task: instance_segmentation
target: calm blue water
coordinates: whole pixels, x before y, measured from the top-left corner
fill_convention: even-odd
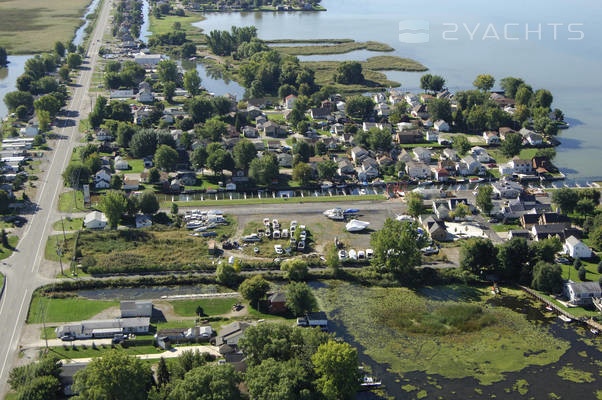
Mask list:
[[[432,73],[444,75],[451,89],[468,89],[477,74],[489,73],[500,79],[506,76],[522,77],[535,88],[548,88],[555,96],[554,106],[563,109],[574,128],[561,133],[556,164],[572,178],[602,177],[601,137],[602,115],[599,111],[602,101],[602,84],[598,76],[602,68],[602,28],[599,23],[602,12],[602,3],[589,0],[566,1],[548,0],[489,2],[470,0],[461,3],[444,0],[413,2],[402,0],[323,0],[328,12],[234,13],[210,13],[197,25],[207,31],[214,29],[227,29],[231,26],[256,26],[262,39],[284,39],[350,38],[360,41],[373,40],[388,43],[397,50],[391,54],[416,59],[429,67]],[[407,20],[421,20],[429,22],[430,34],[428,43],[401,43],[399,39],[399,23]],[[402,83],[403,89],[418,90],[420,73],[389,72],[388,77]],[[582,40],[568,40],[581,37],[579,33],[569,33],[568,24],[584,24],[571,29],[584,32]],[[458,39],[452,41],[443,39],[444,31],[454,31],[454,25],[458,27],[456,32],[447,33],[447,37]],[[321,58],[312,55],[311,59],[337,59],[337,55]],[[356,51],[359,60],[365,59],[368,54]],[[549,23],[558,23],[555,37],[553,28]],[[537,31],[541,23],[541,41],[538,33],[525,31]],[[350,55],[338,55],[339,59],[348,59]]]
[[[152,34],[149,30],[150,23],[149,20],[150,6],[148,0],[143,0],[142,15],[143,13],[143,23],[140,30],[140,35],[139,39],[146,44],[148,39]]]
[[[7,68],[0,68],[0,118],[3,118],[7,115],[8,111],[4,102],[5,95],[10,92],[16,90],[16,80],[24,71],[25,62],[33,56],[24,55],[19,56],[8,56],[9,63]]]
[[[82,44],[85,36],[85,28],[89,25],[90,21],[86,17],[94,12],[99,4],[100,0],[93,0],[91,4],[88,7],[83,17],[85,23],[77,29],[73,42],[74,45],[78,46]]]

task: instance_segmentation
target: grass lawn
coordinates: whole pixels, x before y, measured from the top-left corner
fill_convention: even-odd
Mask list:
[[[173,31],[173,25],[176,21],[181,23],[181,29],[186,32],[186,38],[198,43],[202,41],[201,33],[202,29],[196,27],[191,24],[204,20],[204,18],[201,14],[188,12],[186,16],[165,15],[160,18],[156,18],[151,12],[150,19],[149,29],[154,35],[168,33]]]
[[[145,168],[144,167],[144,160],[140,159],[127,159],[128,164],[130,165],[130,169],[126,171],[122,171],[127,174],[130,173],[140,173],[144,172]]]
[[[495,160],[497,164],[506,163],[511,159],[505,156],[504,156],[499,148],[493,148],[488,151]],[[528,148],[523,148],[518,156],[521,159],[525,159],[529,160],[534,157],[538,149]]]
[[[81,229],[83,225],[83,218],[73,218],[67,217],[62,220],[56,221],[53,225],[53,229],[56,231],[62,231],[63,229],[66,231],[75,231]]]
[[[599,316],[599,312],[596,310],[587,310],[581,307],[572,307],[570,308],[566,307],[555,299],[548,295],[543,292],[536,291],[538,294],[547,299],[563,310],[571,314],[576,317],[594,317]],[[564,270],[563,273],[564,275]]]
[[[77,346],[74,348],[70,345],[63,346],[51,347],[49,351],[63,359],[90,358],[102,356],[113,349],[111,345],[105,345],[103,346],[99,345],[95,348],[88,346],[85,347],[81,346]],[[120,345],[115,345],[114,348],[121,352],[131,355],[153,354],[157,354],[165,352],[165,350],[151,345],[137,346],[132,346],[124,347]]]
[[[385,196],[381,195],[355,195],[343,196],[340,195],[336,196],[303,197],[297,197],[289,199],[285,198],[268,198],[260,199],[256,198],[250,199],[224,200],[212,200],[176,201],[179,206],[184,207],[215,206],[218,205],[237,205],[270,204],[277,204],[294,203],[299,204],[313,202],[326,202],[364,201],[385,200]],[[170,207],[171,202],[161,202],[161,207]]]
[[[515,230],[522,229],[522,227],[518,225],[510,224],[493,224],[490,228],[496,232],[507,232],[511,230]]]
[[[48,237],[45,248],[45,259],[52,261],[60,261],[57,252],[57,247],[62,247],[63,254],[62,257],[63,262],[69,260],[71,249],[66,248],[70,244],[64,245],[64,238],[62,232],[61,234],[53,235]],[[64,236],[67,238],[67,243],[70,243],[72,247],[73,233],[69,233]]]
[[[586,277],[586,281],[590,281],[597,282],[602,275],[597,270],[597,264],[584,261],[582,261],[582,265],[587,271]],[[570,279],[576,282],[582,282],[579,278],[577,269],[576,271],[573,265],[568,265],[560,264],[562,269],[562,275],[563,279]]]
[[[81,18],[90,0],[56,0],[50,4],[44,0],[5,0],[0,3],[0,47],[5,47],[10,54],[27,54],[38,53],[53,50],[55,41],[60,41],[64,43],[71,41],[75,31],[82,23]]]
[[[83,191],[78,191],[71,190],[63,193],[59,196],[58,209],[59,211],[68,213],[89,211],[89,208],[85,208],[84,206]],[[74,195],[75,197],[75,205],[74,202]]]
[[[47,323],[60,322],[67,322],[85,320],[90,318],[108,308],[119,305],[119,301],[110,301],[92,300],[80,298],[75,298],[53,299],[37,295],[33,296],[27,319],[27,323],[42,323],[42,315],[45,309],[45,319]]]
[[[13,252],[19,241],[18,237],[14,235],[10,235],[9,237],[8,235],[8,240],[9,248],[6,248],[2,246],[0,246],[0,260],[6,259],[7,258],[11,256]]]
[[[210,316],[226,314],[231,311],[233,305],[241,300],[237,298],[211,298],[209,299],[181,300],[173,301],[168,302],[173,306],[175,313],[183,317],[196,316],[196,307],[201,306],[205,315]]]

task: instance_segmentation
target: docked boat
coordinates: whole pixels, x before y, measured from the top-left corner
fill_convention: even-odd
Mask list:
[[[558,318],[567,323],[573,322],[572,321],[572,319],[562,314],[560,314]]]
[[[346,226],[346,230],[349,232],[359,232],[365,230],[370,224],[369,222],[361,221],[353,219]]]

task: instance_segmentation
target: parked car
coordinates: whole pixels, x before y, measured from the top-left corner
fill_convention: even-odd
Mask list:
[[[366,249],[366,257],[367,259],[371,259],[373,258],[373,254],[374,254],[372,249]]]
[[[260,242],[261,240],[261,238],[257,235],[259,234],[251,234],[242,238],[243,242]]]
[[[216,237],[217,235],[217,233],[212,231],[213,232],[203,232],[201,233],[201,237]]]
[[[571,264],[569,260],[567,258],[563,257],[559,257],[555,259],[555,261],[556,263],[568,265]]]
[[[421,251],[424,255],[431,255],[438,254],[439,250],[437,247],[434,247],[430,246],[428,247],[422,248]]]
[[[65,335],[60,338],[63,341],[74,341],[76,339],[75,336],[69,335]]]
[[[274,249],[276,253],[280,255],[281,254],[283,254],[283,249],[281,245],[274,245]]]
[[[345,260],[347,258],[347,254],[345,250],[340,250],[338,253],[339,260]]]

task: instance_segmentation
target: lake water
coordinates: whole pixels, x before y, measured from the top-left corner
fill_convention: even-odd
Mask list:
[[[565,1],[549,0],[490,2],[471,0],[460,3],[441,0],[426,2],[411,2],[403,0],[381,0],[377,2],[367,2],[363,0],[325,0],[321,3],[327,8],[328,12],[298,12],[208,13],[205,20],[196,24],[205,30],[227,29],[231,26],[256,26],[261,39],[291,39],[349,38],[359,41],[375,40],[389,44],[396,49],[391,55],[414,58],[430,68],[430,72],[444,76],[450,89],[470,88],[476,74],[489,73],[500,79],[506,76],[522,77],[535,88],[548,88],[555,96],[554,107],[562,108],[573,128],[560,134],[561,143],[555,163],[571,178],[602,178],[601,136],[602,116],[598,109],[602,103],[602,84],[598,73],[602,68],[602,28],[598,22],[602,14],[602,3],[586,0]],[[400,21],[419,20],[428,22],[430,29],[429,41],[425,43],[400,43]],[[389,72],[388,77],[402,83],[403,89],[418,90],[420,73]],[[328,59],[349,59],[346,55],[324,57],[312,56],[311,60]],[[421,28],[416,23],[403,25],[410,28]],[[360,60],[365,58],[366,52],[356,52]],[[571,31],[582,31],[584,35],[569,32],[569,23]]]
[[[0,118],[4,118],[7,114],[8,110],[4,102],[5,95],[10,92],[16,90],[16,79],[24,72],[25,62],[33,56],[23,55],[18,56],[8,56],[9,63],[7,68],[0,68]]]
[[[222,96],[228,94],[236,95],[237,100],[241,100],[243,97],[246,89],[236,82],[228,79],[224,79],[221,72],[209,70],[204,64],[187,60],[182,60],[182,68],[186,71],[197,68],[196,69],[201,79],[201,85],[210,93],[212,93],[217,96]]]
[[[93,0],[91,4],[88,7],[83,17],[84,24],[77,29],[75,36],[73,40],[73,45],[78,46],[82,44],[85,36],[86,36],[85,29],[89,25],[90,21],[86,17],[94,12],[99,4],[100,0]]]

